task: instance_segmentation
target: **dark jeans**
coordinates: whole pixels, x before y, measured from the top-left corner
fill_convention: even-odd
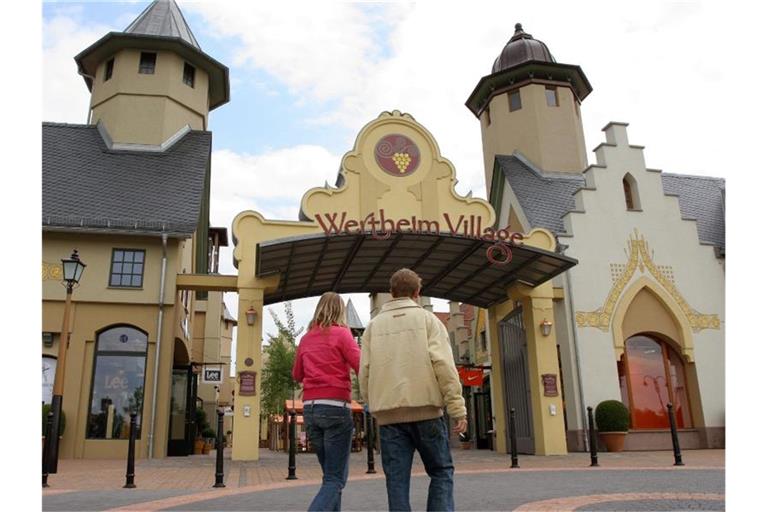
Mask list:
[[[312,405],[304,408],[304,418],[309,438],[314,448],[323,471],[322,485],[309,507],[309,511],[339,511],[341,507],[341,494],[347,480],[353,428],[353,422],[350,409],[326,405]]]
[[[427,473],[431,479],[428,494],[427,511],[454,511],[453,488],[453,476],[454,468],[450,451],[447,427],[444,417],[423,421],[385,425],[380,427],[382,464],[385,473],[389,507],[389,511],[410,511],[410,481],[414,450],[418,450]]]

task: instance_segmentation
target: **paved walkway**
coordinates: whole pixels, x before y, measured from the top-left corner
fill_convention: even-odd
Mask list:
[[[724,450],[687,451],[683,453],[685,467],[674,467],[672,452],[650,452],[600,453],[600,468],[589,468],[589,454],[582,453],[548,457],[520,456],[520,469],[509,469],[509,457],[488,451],[454,450],[456,470],[456,507],[462,510],[724,510]],[[124,489],[125,460],[64,460],[59,462],[59,473],[49,477],[50,488],[43,491],[43,510],[305,510],[317,489],[322,474],[313,454],[297,454],[297,480],[287,482],[287,455],[264,450],[259,462],[225,461],[225,489],[214,489],[215,455],[136,461],[136,489]],[[349,482],[344,492],[343,509],[348,510],[386,510],[386,495],[379,457],[375,457],[377,474],[367,476],[365,452],[352,453]],[[416,456],[413,470],[412,505],[416,510],[425,508],[428,481],[420,461]]]

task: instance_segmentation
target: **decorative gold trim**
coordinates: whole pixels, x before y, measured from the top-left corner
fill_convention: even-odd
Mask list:
[[[60,263],[57,264],[45,262],[42,262],[42,281],[51,280],[55,280],[59,281],[62,280],[62,268]]]
[[[665,273],[652,261],[647,240],[635,230],[634,236],[630,235],[628,243],[628,261],[622,273],[614,282],[612,287],[601,308],[590,312],[576,312],[576,322],[579,327],[595,327],[605,332],[609,331],[610,321],[618,301],[638,267],[642,273],[647,269],[681,308],[693,331],[698,332],[704,329],[720,329],[720,321],[717,314],[701,314],[689,305],[677,288],[672,280],[666,277]]]

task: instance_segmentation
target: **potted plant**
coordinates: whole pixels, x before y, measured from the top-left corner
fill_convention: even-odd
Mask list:
[[[216,435],[215,431],[208,426],[203,430],[202,435],[203,439],[205,440],[203,448],[203,454],[208,454],[213,446]]]
[[[203,409],[198,407],[195,411],[195,422],[196,432],[194,446],[194,454],[203,454],[206,443],[202,435],[204,430],[209,427],[206,414]]]
[[[619,452],[623,450],[626,435],[628,431],[630,418],[628,409],[621,401],[613,400],[607,400],[598,404],[595,413],[595,419],[600,438],[609,452]]]

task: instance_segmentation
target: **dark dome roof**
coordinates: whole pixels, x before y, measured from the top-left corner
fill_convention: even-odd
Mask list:
[[[521,24],[517,23],[515,26],[515,32],[493,64],[492,73],[499,72],[529,61],[550,62],[556,62],[545,43],[535,39],[529,34],[524,31]]]

